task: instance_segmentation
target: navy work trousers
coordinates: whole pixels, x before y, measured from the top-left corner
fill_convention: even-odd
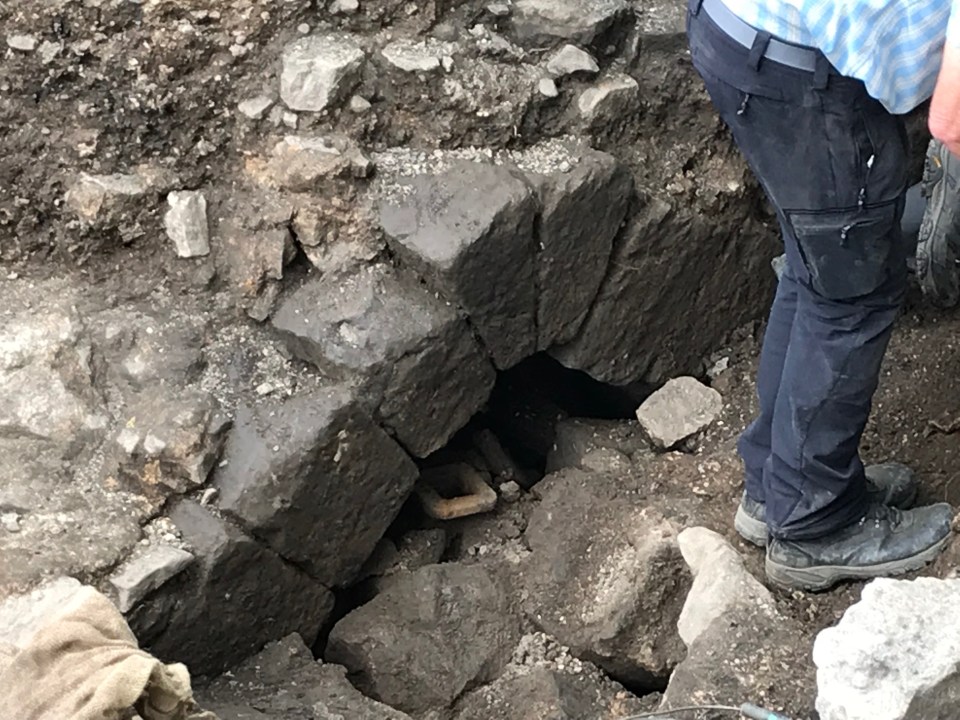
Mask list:
[[[787,267],[777,290],[762,348],[757,380],[760,414],[740,438],[739,451],[745,465],[747,495],[765,504],[769,531],[773,537],[800,540],[824,536],[861,518],[866,507],[864,468],[857,449],[869,415],[883,357],[905,293],[908,245],[899,229],[906,187],[907,138],[903,122],[868,95],[862,82],[840,75],[820,53],[814,73],[764,59],[765,37],[762,33],[752,50],[741,46],[720,29],[695,0],[691,0],[687,29],[692,61],[703,79],[713,103],[778,214],[787,256]]]

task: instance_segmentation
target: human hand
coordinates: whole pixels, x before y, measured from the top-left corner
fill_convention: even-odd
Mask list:
[[[960,157],[960,48],[953,47],[948,43],[944,50],[944,55],[931,103],[928,123],[931,134],[940,141],[956,156]]]

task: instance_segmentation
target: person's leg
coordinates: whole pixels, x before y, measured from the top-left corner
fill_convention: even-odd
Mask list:
[[[688,30],[692,59],[724,121],[784,222],[789,271],[797,287],[797,299],[773,410],[771,454],[763,470],[763,490],[775,539],[768,549],[767,570],[774,582],[802,587],[825,587],[844,577],[864,577],[901,572],[930,560],[949,536],[950,507],[938,506],[900,513],[868,502],[864,472],[856,450],[879,374],[879,366],[901,298],[905,258],[898,226],[905,187],[905,135],[901,124],[867,95],[862,83],[830,74],[821,55],[816,74],[780,65],[764,59],[765,38],[760,35],[750,51],[722,31],[693,1]],[[770,367],[778,365],[775,354],[769,353]],[[783,348],[781,337],[770,349]],[[723,12],[719,3],[709,12]]]

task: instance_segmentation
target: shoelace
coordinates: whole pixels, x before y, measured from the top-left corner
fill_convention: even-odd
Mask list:
[[[871,506],[859,523],[862,527],[869,521],[873,521],[876,527],[880,527],[882,521],[887,521],[893,530],[900,525],[903,519],[903,513],[900,509],[890,506],[882,504],[876,504]]]

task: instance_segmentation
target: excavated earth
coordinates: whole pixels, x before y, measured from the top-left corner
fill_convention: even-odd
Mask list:
[[[731,522],[742,485],[734,440],[753,414],[755,358],[775,280],[776,222],[714,113],[684,49],[684,0],[358,0],[57,0],[0,2],[0,613],[39,588],[55,599],[86,582],[113,598],[146,650],[190,666],[200,707],[224,720],[298,718],[619,718],[660,706],[753,701],[801,718],[814,717],[813,639],[860,597],[855,583],[815,596],[766,590],[750,581],[746,599],[706,612],[694,551],[719,553],[763,581],[763,554],[738,539]],[[960,318],[930,309],[914,291],[892,342],[862,452],[868,461],[900,460],[920,473],[923,500],[960,503]],[[632,416],[638,403],[675,376],[695,376],[721,394],[724,408],[703,432],[669,451],[659,450]],[[478,476],[498,491],[494,509],[464,519],[434,520],[422,511],[423,482],[450,472]],[[952,578],[960,561],[955,543],[925,574]],[[925,147],[922,113],[911,119],[916,159]]]

